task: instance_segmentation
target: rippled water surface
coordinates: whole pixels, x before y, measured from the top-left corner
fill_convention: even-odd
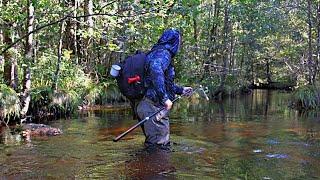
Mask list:
[[[1,129],[0,142],[0,179],[91,179],[95,178],[108,179],[214,179],[320,179],[320,114],[316,112],[302,113],[292,110],[287,107],[290,94],[274,91],[255,90],[254,94],[228,99],[221,103],[213,102],[206,102],[200,99],[184,100],[178,103],[171,114],[171,139],[173,143],[172,152],[162,151],[146,151],[143,146],[144,136],[139,128],[117,143],[113,142],[112,138],[125,130],[137,121],[131,120],[130,108],[108,109],[83,113],[74,118],[48,122],[51,126],[61,128],[65,134],[54,137],[42,137],[32,138],[31,142],[23,141],[19,135],[15,135],[5,128]]]

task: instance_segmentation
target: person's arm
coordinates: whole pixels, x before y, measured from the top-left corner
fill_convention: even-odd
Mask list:
[[[169,65],[166,71],[167,75],[167,77],[170,79],[166,82],[170,84],[167,85],[171,88],[169,89],[172,89],[175,94],[181,95],[183,92],[183,87],[178,85],[174,83],[175,73],[174,67],[171,65]]]
[[[162,104],[166,104],[165,103],[169,98],[169,96],[167,94],[165,86],[165,78],[164,73],[168,66],[170,61],[170,57],[164,56],[160,58],[156,58],[150,61],[149,67],[150,75],[154,88]]]
[[[174,84],[173,87],[175,94],[182,95],[183,93],[184,87],[180,86],[176,84]]]
[[[188,96],[190,96],[192,93],[193,89],[191,87],[187,87],[179,86],[175,84],[174,83],[174,88],[175,94],[182,95],[182,94]]]

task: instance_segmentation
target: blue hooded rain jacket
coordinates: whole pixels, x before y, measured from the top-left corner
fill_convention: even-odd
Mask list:
[[[179,94],[179,95],[183,93],[183,87],[178,86],[174,83],[175,73],[174,67],[172,63],[172,59],[177,53],[179,49],[181,38],[179,31],[172,29],[167,29],[162,35],[158,41],[153,47],[149,54],[147,55],[146,66],[146,81],[145,81],[147,89],[145,96],[150,99],[158,105],[164,105],[164,102],[169,99],[172,101],[175,97],[175,94]]]

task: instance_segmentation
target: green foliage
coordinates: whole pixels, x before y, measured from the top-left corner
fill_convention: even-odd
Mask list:
[[[81,102],[81,97],[76,91],[72,90],[66,91],[61,90],[53,93],[52,98],[52,100],[48,107],[49,108],[51,112],[53,112],[61,114],[66,114],[72,112],[77,109],[78,106]]]
[[[308,85],[300,87],[299,87],[296,91],[293,96],[292,104],[295,108],[300,109],[319,109],[320,105],[320,87],[316,86],[313,86]]]
[[[115,82],[109,80],[98,83],[94,83],[90,76],[84,72],[82,67],[73,63],[68,57],[70,56],[66,52],[61,62],[60,73],[58,83],[58,91],[54,91],[51,89],[52,81],[56,68],[56,64],[51,62],[56,62],[57,57],[52,52],[48,51],[41,56],[38,61],[32,69],[33,74],[37,75],[33,79],[33,86],[31,94],[32,100],[31,109],[41,109],[38,111],[47,112],[47,113],[52,112],[60,114],[71,112],[81,106],[85,105],[86,106],[98,104],[104,104],[122,100],[123,98],[119,92]],[[98,66],[101,72],[105,71],[105,68]],[[40,112],[35,113],[39,114]]]
[[[250,82],[243,78],[240,78],[236,76],[232,75],[227,75],[226,77],[226,81],[224,87],[224,91],[225,95],[235,95],[239,94],[246,93],[250,92],[249,88]],[[208,79],[207,79],[203,82],[208,86],[210,95],[213,96],[213,94],[218,88],[220,84],[220,78],[221,77],[217,76],[216,77]]]
[[[25,11],[22,10],[21,7],[26,6],[26,1],[8,1],[7,3],[1,6],[0,7],[1,14],[0,23],[3,24],[5,20],[6,21],[18,23],[21,23],[24,19],[26,15]]]
[[[245,0],[215,1],[184,0],[178,1],[170,0],[162,1],[116,1],[110,4],[104,1],[94,1],[93,13],[100,13],[101,15],[93,17],[93,27],[88,27],[88,18],[65,19],[66,28],[63,34],[63,55],[57,84],[59,89],[54,93],[51,89],[57,66],[57,47],[60,37],[58,24],[54,24],[34,33],[34,47],[36,53],[31,63],[24,58],[24,45],[18,44],[9,50],[18,62],[19,79],[22,80],[22,67],[25,63],[31,66],[32,74],[32,108],[41,103],[51,108],[67,111],[83,105],[103,104],[108,102],[123,101],[123,97],[119,93],[116,84],[108,75],[108,71],[113,63],[122,59],[138,49],[148,51],[157,40],[163,31],[168,28],[176,28],[181,31],[183,40],[180,52],[174,59],[177,77],[176,81],[184,85],[198,83],[201,76],[212,92],[220,85],[222,72],[221,68],[212,72],[204,68],[204,64],[211,64],[222,67],[227,59],[226,68],[229,74],[225,78],[224,90],[228,94],[235,94],[240,91],[247,91],[249,84],[260,82],[266,82],[268,77],[274,82],[300,85],[306,83],[309,69],[306,65],[308,44],[307,3],[301,0],[293,1],[282,1],[278,0],[270,1]],[[32,0],[35,11],[34,27],[38,27],[55,21],[68,14],[80,16],[86,14],[86,4],[81,0],[76,8],[72,4],[54,0]],[[27,33],[25,26],[27,19],[27,1],[9,1],[1,6],[0,24],[9,25],[5,30],[10,34],[13,41]],[[313,17],[312,21],[311,44],[315,55],[317,43],[316,30],[317,18]],[[312,1],[312,13],[315,14],[317,2]],[[0,61],[0,77],[4,72],[4,65]],[[1,49],[9,45],[7,41],[0,44]],[[271,75],[267,76],[267,63]],[[77,50],[70,47],[76,44]],[[315,79],[319,81],[319,74]],[[74,37],[77,42],[72,42]]]
[[[52,113],[55,115],[61,115],[70,113],[75,110],[76,110],[78,106],[82,102],[81,95],[76,92],[77,91],[71,90],[61,90],[53,91],[51,88],[47,87],[38,87],[31,90],[31,96],[32,100],[31,101],[30,108],[33,114],[38,116],[41,117],[50,115]]]
[[[209,90],[210,93],[214,92],[215,88],[216,90],[219,85],[219,78],[220,77],[216,76],[214,77],[213,77],[205,79],[203,83],[207,85],[205,86],[208,86]]]
[[[86,93],[85,93],[86,95],[84,97],[86,106],[87,105],[92,105],[96,104],[96,102],[98,99],[103,90],[102,86],[99,84],[95,85],[97,84],[92,84],[91,87],[88,88]]]
[[[60,72],[58,83],[59,89],[68,90],[66,91],[73,90],[77,91],[80,95],[85,89],[91,87],[92,81],[88,75],[84,72],[81,66],[75,64],[71,61],[64,57],[61,63]],[[53,76],[56,70],[57,63],[57,58],[51,51],[44,53],[40,57],[36,63],[32,68],[32,74],[34,74],[33,81],[33,88],[49,86],[53,85],[52,84]]]
[[[93,84],[85,91],[84,96],[84,100],[83,104],[87,106],[94,105],[96,104],[103,105],[114,102],[119,102],[124,100],[124,98],[119,91],[115,81],[108,81],[104,82],[101,82],[97,84]]]
[[[50,111],[49,110],[49,105],[52,101],[53,97],[53,91],[50,87],[44,86],[45,87],[41,87],[33,88],[30,94],[31,97],[30,108],[29,112],[34,116],[38,116],[40,117],[48,115]]]
[[[243,93],[247,93],[248,92],[248,88],[250,84],[250,82],[236,76],[232,75],[227,75],[226,80],[226,86],[225,84],[226,93],[229,95],[234,95]]]
[[[13,89],[9,87],[4,84],[0,84],[0,120],[5,119],[3,118],[18,117],[20,114],[20,100],[18,95]]]
[[[56,63],[52,63],[57,61],[57,57],[49,51],[50,52],[43,53],[39,60],[32,69],[32,74],[37,75],[33,77],[32,91],[31,95],[32,99],[32,108],[35,109],[39,106],[48,106],[42,111],[65,112],[70,112],[77,108],[82,102],[82,98],[86,96],[86,93],[93,85],[92,81],[88,75],[82,70],[81,66],[73,64],[72,61],[68,60],[68,53],[65,53],[65,56],[63,58],[60,69],[60,73],[58,81],[58,91],[53,91],[51,88],[53,81],[53,76],[56,70]]]
[[[40,106],[46,106],[52,101],[53,91],[50,87],[44,86],[46,87],[41,87],[33,88],[31,92],[30,93],[32,99],[31,102],[31,106],[37,107],[36,106],[42,107]]]
[[[103,82],[99,84],[100,88],[100,92],[99,96],[97,100],[98,104],[102,104],[103,105],[108,103],[124,101],[124,98],[119,91],[115,81],[110,81],[108,82]]]

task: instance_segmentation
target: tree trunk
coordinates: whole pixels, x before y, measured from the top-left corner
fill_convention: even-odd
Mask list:
[[[24,68],[24,72],[23,87],[22,92],[20,97],[21,107],[21,111],[20,113],[21,119],[25,119],[27,112],[29,108],[29,104],[31,99],[30,97],[31,79],[30,64],[32,63],[33,53],[33,35],[32,33],[27,37],[26,41],[25,52],[25,58],[27,66],[25,67]],[[27,28],[27,32],[29,33],[33,31],[34,19],[34,8],[32,2],[32,0],[28,0],[28,11]]]
[[[308,60],[307,64],[308,72],[308,77],[307,75],[308,82],[310,85],[313,84],[312,78],[313,74],[313,70],[312,53],[312,24],[311,15],[312,7],[311,9],[312,3],[311,5],[311,0],[308,0]]]
[[[223,92],[224,90],[225,83],[227,72],[227,66],[229,51],[229,36],[230,31],[229,9],[229,1],[227,0],[225,1],[224,14],[224,18],[223,37],[223,56],[222,61],[223,59],[222,67],[222,71],[220,77],[220,81],[219,86],[214,95],[217,96]],[[219,98],[221,98],[220,96]]]
[[[195,17],[192,17],[193,23],[193,32],[194,36],[193,34],[194,40],[197,46],[198,38],[198,30],[197,17],[193,16]]]
[[[0,45],[1,47],[4,43],[3,29],[1,27],[0,29]],[[2,56],[0,54],[0,67],[3,65],[4,61]],[[2,8],[3,5],[2,0],[0,0],[0,7],[2,10],[3,6]]]
[[[214,55],[216,52],[218,31],[218,27],[219,25],[218,20],[220,12],[220,0],[216,0],[214,6],[214,15],[213,19],[214,21],[212,27],[210,31],[210,41],[211,45],[209,55],[210,53],[210,60],[212,63],[214,59]]]
[[[18,86],[18,70],[17,61],[15,57],[14,47],[12,47],[11,50],[6,51],[4,54],[4,80],[6,84],[15,90],[17,90]],[[10,25],[6,25],[6,26],[4,29],[4,43],[8,45],[12,43],[13,42],[11,37],[12,35],[12,31]]]
[[[13,47],[7,51],[3,54],[4,72],[3,76],[5,84],[9,86],[15,90],[17,90],[18,86],[18,72],[17,61],[15,57],[15,52],[14,48],[16,47]],[[3,29],[3,41],[5,45],[9,45],[13,42],[12,37],[13,32],[12,28],[12,24],[9,20],[5,19],[4,18]],[[4,7],[3,6],[4,10],[6,7],[5,7],[8,2],[8,0],[5,0],[2,2]]]
[[[87,26],[88,36],[83,39],[83,47],[86,47],[82,49],[84,58],[86,59],[87,65],[89,68],[90,66],[91,61],[90,58],[90,47],[89,49],[91,42],[91,38],[93,34],[93,30],[94,24],[92,16],[89,16],[85,18],[85,19]],[[92,0],[85,0],[84,5],[84,9],[85,15],[88,15],[93,14],[93,4]]]
[[[271,78],[270,65],[269,61],[270,62],[269,58],[268,57],[266,60],[266,70],[267,82],[269,85],[272,81]]]
[[[232,30],[232,26],[230,27],[231,29],[230,28],[231,34],[230,47],[229,54],[230,52],[229,57],[230,57],[229,62],[229,73],[233,73],[231,74],[234,75],[235,64],[234,59],[235,39],[234,35],[232,34],[233,28]]]
[[[73,55],[76,57],[76,61],[77,65],[79,63],[77,57],[78,57],[78,53],[77,34],[76,35],[77,27],[77,23],[76,19],[72,18],[70,18],[67,20],[66,27],[66,36],[63,43],[64,47],[62,48],[66,49],[71,50]],[[78,0],[65,0],[65,6],[69,7],[68,8],[73,10],[73,12],[72,16],[77,16]]]
[[[85,0],[85,15],[89,15],[93,14],[93,4],[92,0]],[[93,18],[92,16],[87,16],[89,17],[85,17],[87,18],[85,19],[88,26],[88,30],[89,36],[92,36],[93,32],[94,23]]]
[[[223,65],[222,63],[223,71],[221,77],[220,84],[220,88],[223,89],[225,84],[225,81],[227,73],[227,66],[229,51],[229,32],[230,27],[229,22],[229,4],[228,0],[226,0],[225,3],[224,14],[224,18],[223,39]]]
[[[250,62],[250,73],[251,71],[250,76],[251,80],[251,84],[254,84],[255,80],[254,76],[255,78],[254,73],[254,58],[251,53],[248,58]]]
[[[319,65],[320,59],[320,2],[318,2],[317,7],[317,58],[315,63],[316,63],[313,77],[314,77],[313,81],[314,83],[318,74]]]
[[[64,22],[63,20],[60,24],[59,39],[58,51],[58,55],[57,55],[58,57],[56,69],[54,76],[53,82],[52,84],[52,88],[53,90],[57,90],[58,84],[58,82],[60,70],[62,55],[63,38],[64,26]]]
[[[4,43],[3,30],[4,29],[0,28],[0,45],[2,45]],[[3,8],[3,4],[2,0],[0,0],[0,8],[2,9]],[[0,58],[0,66],[2,61],[1,58],[0,56]]]
[[[4,42],[3,31],[4,30],[0,29],[0,44],[1,46]]]
[[[239,69],[240,67],[240,71],[239,75],[242,76],[242,73],[243,65],[245,61],[245,57],[246,47],[246,43],[242,43],[243,50],[242,51],[241,58],[239,66],[240,65]]]

